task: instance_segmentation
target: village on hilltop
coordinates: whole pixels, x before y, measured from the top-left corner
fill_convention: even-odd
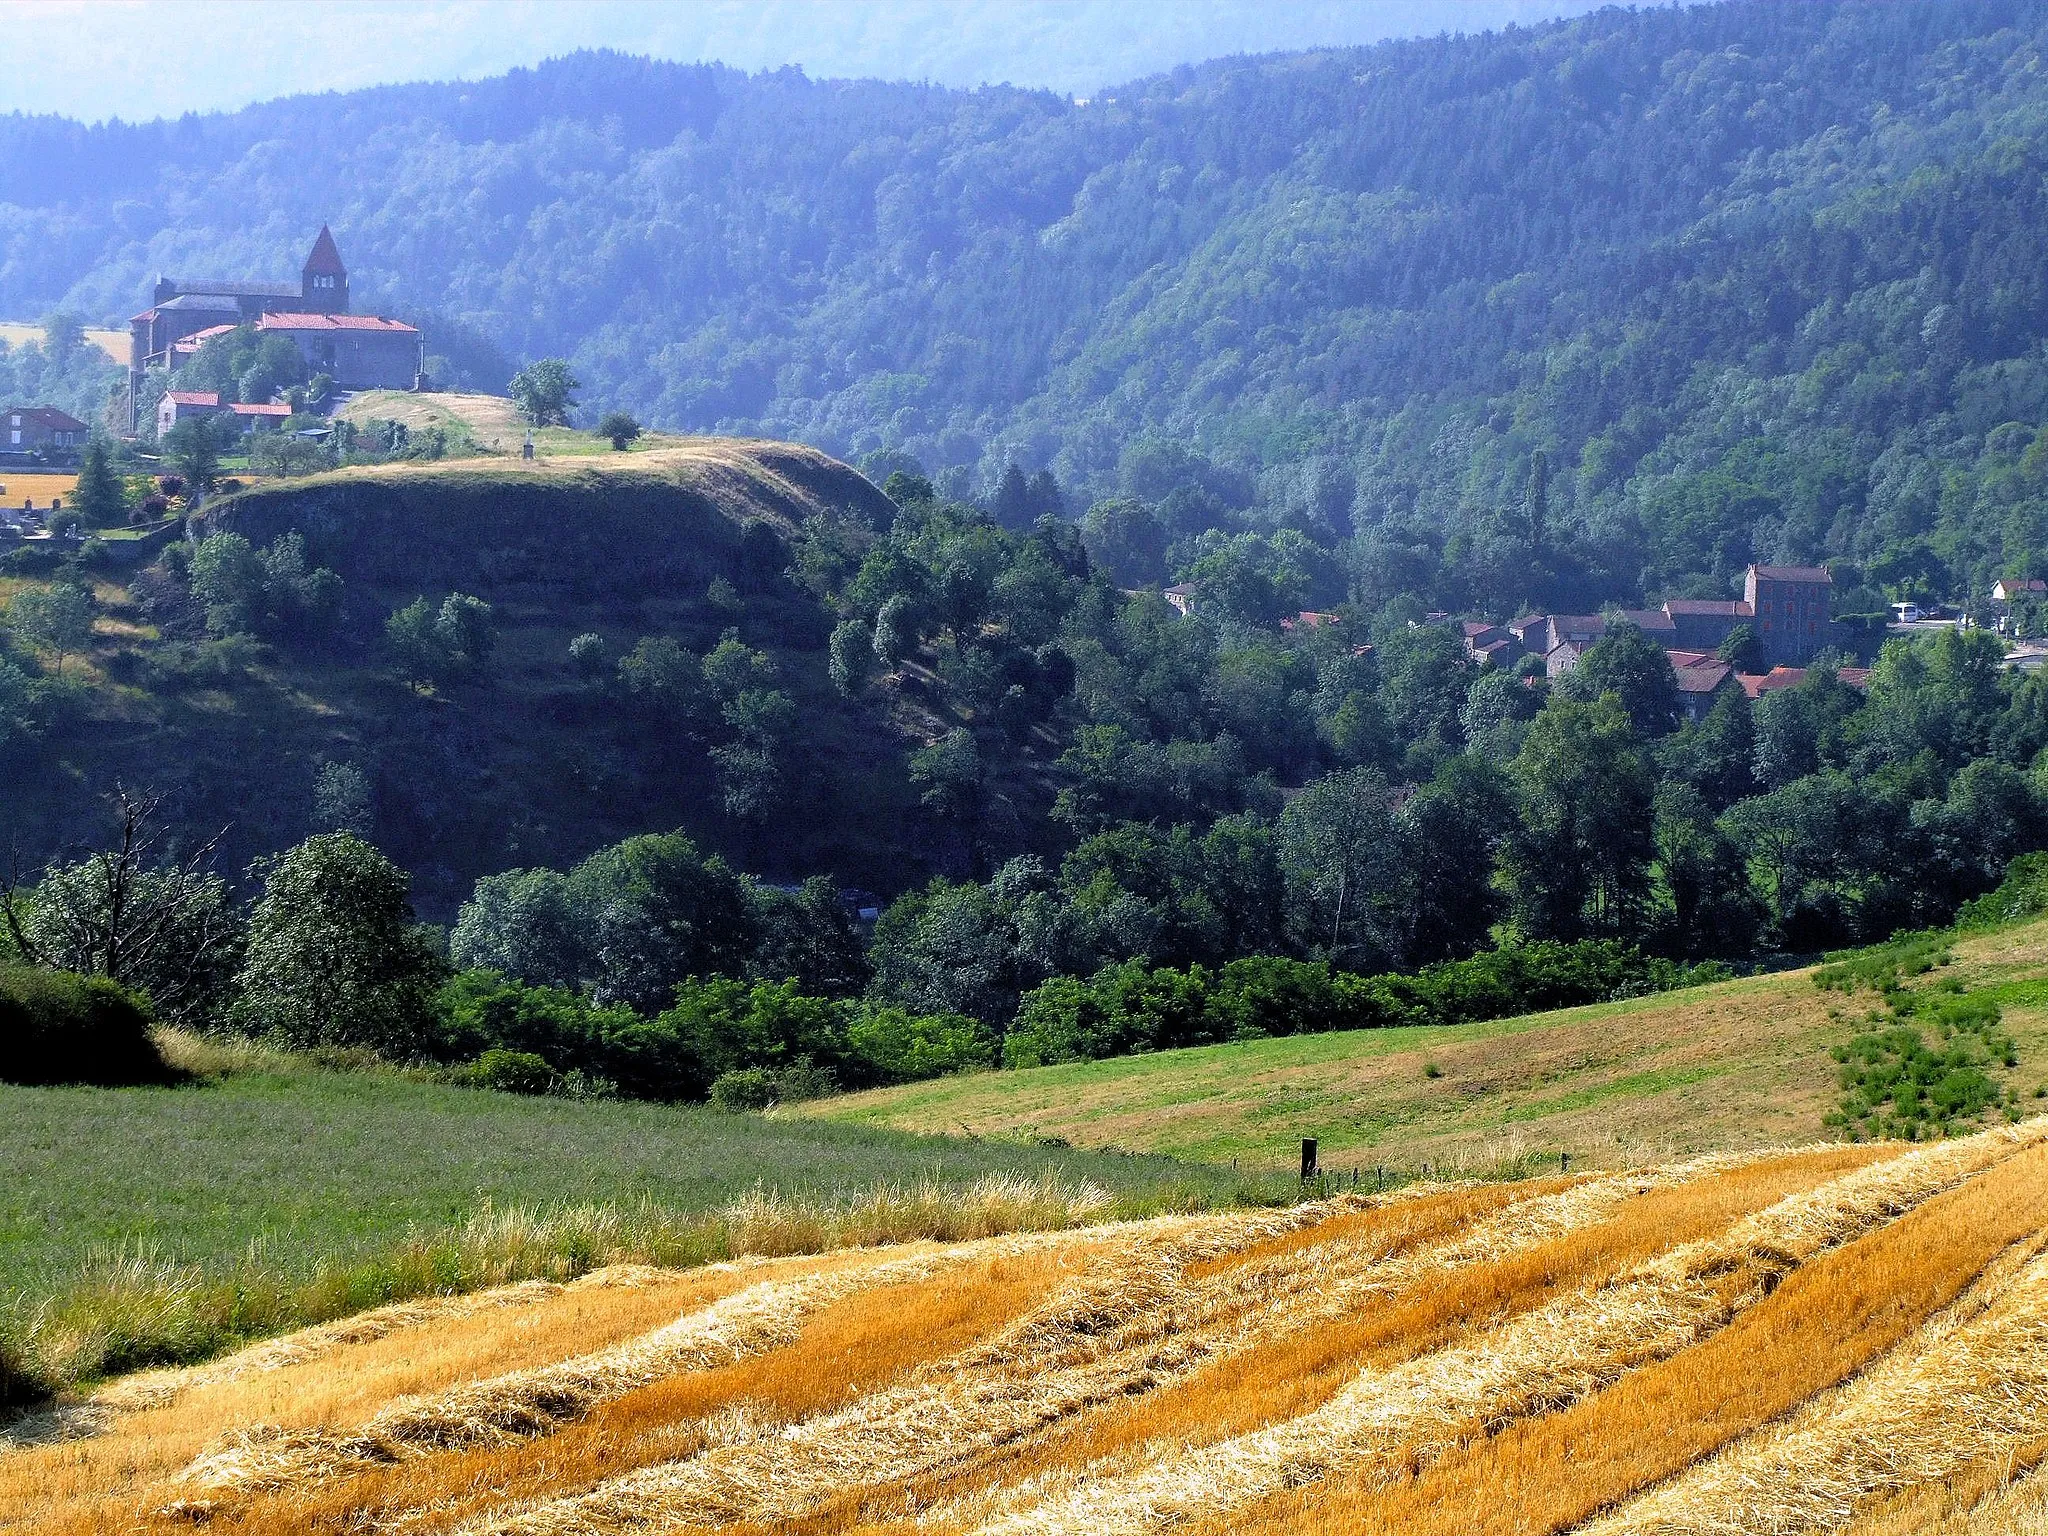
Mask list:
[[[424,371],[423,342],[418,328],[392,318],[351,313],[348,274],[330,229],[323,224],[302,267],[300,282],[158,276],[150,308],[131,318],[128,400],[129,432],[139,431],[146,381],[152,368],[173,372],[207,342],[247,324],[263,337],[280,336],[296,345],[309,373],[327,375],[336,391],[419,388]],[[166,391],[158,404],[155,425],[160,436],[182,421],[197,416],[230,416],[246,432],[290,416],[290,407],[280,401],[224,401],[218,392]]]

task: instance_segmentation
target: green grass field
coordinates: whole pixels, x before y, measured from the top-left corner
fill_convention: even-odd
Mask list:
[[[390,1302],[535,1278],[565,1279],[615,1261],[687,1266],[751,1254],[811,1253],[845,1245],[968,1236],[1295,1197],[1296,1184],[1173,1160],[649,1104],[531,1098],[454,1087],[382,1069],[344,1073],[270,1056],[230,1074],[170,1089],[0,1088],[0,1410],[135,1368],[200,1360],[247,1341]]]
[[[849,1124],[999,1137],[1032,1135],[1274,1169],[1293,1163],[1301,1137],[1316,1136],[1325,1167],[1488,1167],[1521,1158],[1569,1152],[1584,1167],[1724,1147],[1804,1143],[1833,1137],[1823,1119],[1840,1098],[1830,1048],[1854,1034],[1868,1001],[1822,992],[1803,969],[1629,1001],[1449,1028],[1413,1028],[1301,1036],[931,1082],[820,1101],[799,1113]],[[1958,942],[1957,974],[1994,989],[2021,1054],[2013,1082],[2025,1094],[2048,1078],[2048,923],[2039,922]]]
[[[961,1187],[992,1171],[1093,1182],[1138,1208],[1169,1197],[1232,1198],[1237,1188],[1229,1173],[1171,1160],[908,1134],[885,1129],[639,1103],[579,1102],[461,1089],[383,1074],[309,1070],[232,1076],[210,1085],[164,1089],[0,1088],[0,1292],[45,1294],[66,1285],[91,1255],[140,1250],[202,1268],[235,1265],[256,1244],[269,1267],[288,1274],[387,1248],[412,1232],[459,1225],[486,1202],[532,1209],[561,1204],[655,1204],[680,1215],[713,1209],[760,1185],[790,1196],[832,1197],[929,1178]]]

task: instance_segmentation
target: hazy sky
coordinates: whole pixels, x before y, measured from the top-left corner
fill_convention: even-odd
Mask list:
[[[0,0],[7,60],[0,109],[131,120],[230,108],[282,95],[403,81],[483,77],[581,48],[603,47],[679,60],[716,60],[750,70],[798,63],[814,76],[909,78],[958,85],[1002,81],[1079,92],[1219,55],[1492,28],[1593,9],[1592,0],[373,0],[371,0]]]

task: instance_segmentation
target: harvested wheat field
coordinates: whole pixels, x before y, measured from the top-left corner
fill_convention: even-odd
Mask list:
[[[667,1271],[636,1267],[375,1312],[193,1368],[130,1379],[11,1427],[0,1453],[0,1529],[49,1533],[207,1528],[252,1533],[901,1532],[1556,1532],[2034,1531],[2048,1503],[2048,1344],[2048,1118],[1949,1141],[1754,1151],[1629,1170],[1506,1184],[1442,1184],[1245,1211]]]

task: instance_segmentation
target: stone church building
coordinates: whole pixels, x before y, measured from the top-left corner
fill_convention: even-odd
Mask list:
[[[151,308],[132,318],[129,373],[130,431],[139,427],[138,406],[144,379],[150,368],[173,369],[207,340],[243,324],[289,338],[305,357],[309,373],[327,373],[343,391],[379,388],[411,389],[418,386],[423,365],[421,332],[402,321],[350,313],[348,274],[329,228],[323,225],[305,262],[298,283],[158,276]]]

